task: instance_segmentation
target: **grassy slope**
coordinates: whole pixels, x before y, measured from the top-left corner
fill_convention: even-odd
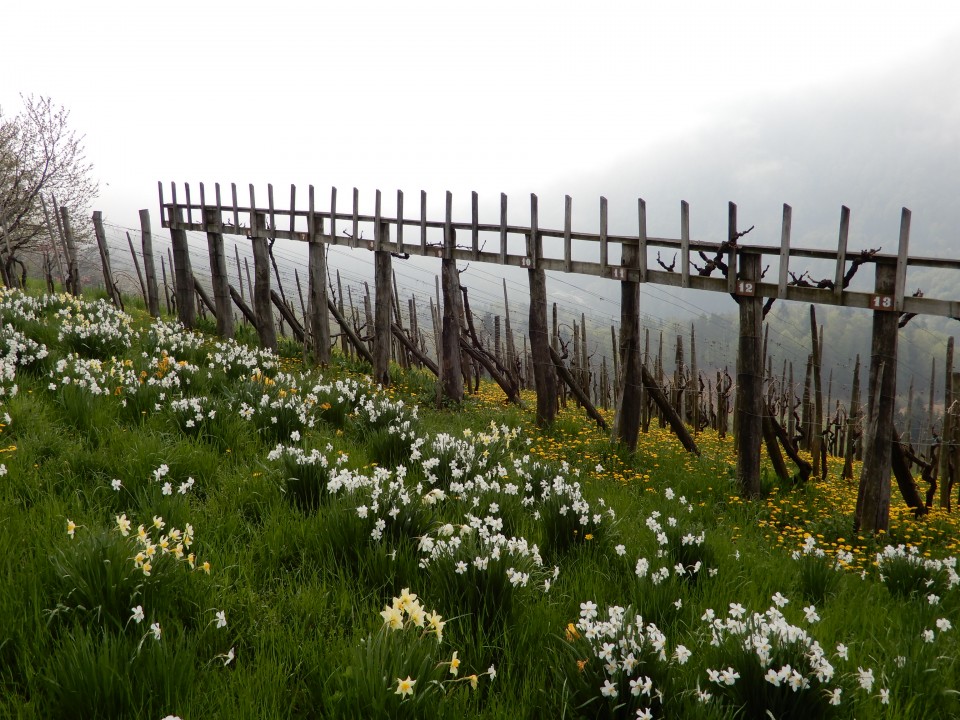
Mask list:
[[[478,506],[447,500],[424,516],[422,504],[411,505],[408,533],[401,528],[377,544],[357,518],[358,499],[341,495],[300,507],[289,466],[266,459],[277,441],[350,457],[345,465],[363,476],[397,461],[388,439],[354,419],[319,422],[295,443],[263,417],[244,422],[237,413],[247,381],[202,369],[209,345],[178,349],[199,368],[184,374],[192,383],[138,409],[121,407],[122,396],[96,396],[47,387],[61,376],[54,361],[67,355],[48,314],[43,322],[20,324],[50,348],[51,357],[17,371],[18,394],[4,403],[13,420],[0,437],[6,474],[0,482],[0,717],[240,717],[247,718],[350,716],[481,717],[637,716],[601,697],[602,663],[566,627],[580,618],[582,603],[629,606],[666,633],[669,654],[682,642],[694,655],[686,664],[648,658],[644,667],[666,699],[639,705],[671,717],[731,717],[746,698],[773,693],[770,683],[753,686],[758,666],[729,640],[713,647],[702,616],[708,607],[724,618],[732,602],[763,613],[776,592],[791,598],[783,613],[816,636],[832,658],[845,703],[826,707],[820,691],[769,696],[778,717],[840,716],[950,717],[957,712],[956,630],[937,632],[934,644],[920,638],[940,617],[959,622],[957,590],[942,590],[938,604],[928,603],[926,590],[909,597],[893,596],[877,577],[872,554],[887,541],[849,536],[850,504],[856,489],[836,480],[799,489],[770,486],[765,500],[745,504],[736,498],[731,480],[732,442],[705,435],[701,460],[684,454],[664,429],[651,430],[634,457],[622,454],[570,407],[547,434],[532,428],[530,411],[505,406],[492,386],[455,408],[433,409],[434,383],[420,373],[398,374],[390,398],[421,405],[418,436],[481,434],[492,422],[522,429],[520,437],[501,457],[505,466],[526,455],[549,464],[553,474],[580,481],[592,515],[615,507],[618,520],[578,525],[546,501],[524,509],[510,497],[477,494]],[[507,535],[523,536],[539,545],[547,569],[561,568],[549,591],[488,586],[489,607],[448,570],[418,567],[418,539],[444,522],[461,523],[474,509],[478,517],[499,516]],[[210,562],[210,574],[160,556],[149,578],[130,563],[137,548],[115,530],[120,513],[149,529],[154,516],[164,518],[166,529],[195,527],[195,566]],[[442,647],[432,637],[399,649],[381,637],[379,611],[407,586],[448,620]],[[416,658],[435,668],[456,649],[464,663],[456,681],[474,672],[480,676],[476,692],[465,682],[447,683],[443,702],[399,703],[394,684]],[[917,544],[936,558],[954,553],[955,523],[940,514],[916,523],[897,508],[892,540]],[[823,571],[830,563],[789,559],[808,534],[832,557],[838,549],[851,552],[848,572]],[[702,573],[655,584],[633,572],[639,557],[655,568],[703,561]],[[215,417],[192,429],[169,403],[180,395],[206,397]],[[123,351],[135,366],[156,367],[156,347],[146,338],[100,353],[106,362]],[[742,678],[734,687],[709,683],[708,669],[740,669]],[[655,511],[669,540],[662,559],[648,521]],[[324,377],[356,378],[360,369],[339,358]],[[165,463],[175,490],[166,496],[153,475]],[[876,684],[868,693],[859,687],[858,667],[874,669]],[[412,481],[429,487],[426,473],[405,456]],[[680,535],[704,532],[706,542],[694,547],[681,545]],[[140,625],[129,619],[132,606],[141,604],[148,618]],[[849,661],[832,657],[837,642],[849,646]],[[714,693],[711,703],[698,703],[697,686]],[[811,604],[821,619],[809,624],[802,608]],[[175,488],[190,477],[196,484],[183,496]],[[163,639],[156,641],[146,625],[159,622]],[[216,611],[223,610],[229,624],[216,628]],[[881,705],[880,688],[890,689],[890,705]],[[78,526],[72,539],[66,533],[68,518]],[[428,696],[424,677],[414,698]],[[747,704],[746,717],[765,716]],[[300,372],[293,357],[282,368]],[[482,675],[492,663],[497,678]]]

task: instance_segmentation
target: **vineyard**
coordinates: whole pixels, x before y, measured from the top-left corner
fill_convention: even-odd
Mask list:
[[[427,370],[390,363],[390,387],[372,384],[365,362],[334,351],[325,369],[303,365],[303,344],[280,338],[275,352],[254,347],[253,328],[240,325],[233,340],[216,337],[212,320],[197,319],[197,330],[149,316],[141,300],[124,297],[125,313],[105,300],[4,290],[0,300],[3,334],[0,568],[0,716],[27,718],[531,717],[751,718],[954,717],[958,714],[956,526],[955,517],[935,507],[920,517],[894,497],[888,532],[856,534],[849,524],[858,486],[843,475],[844,458],[827,455],[825,479],[782,480],[764,455],[759,498],[741,498],[734,439],[706,427],[696,437],[699,454],[683,451],[667,423],[654,415],[632,452],[613,442],[571,400],[546,429],[538,427],[532,391],[520,389],[518,405],[487,379],[459,402],[437,399],[437,378]],[[602,420],[613,424],[612,410],[597,409]]]

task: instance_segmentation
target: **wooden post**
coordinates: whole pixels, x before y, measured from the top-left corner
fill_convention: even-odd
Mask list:
[[[762,441],[763,399],[763,364],[761,343],[762,309],[761,297],[754,295],[739,295],[740,329],[737,362],[737,390],[735,404],[738,423],[735,439],[737,459],[737,478],[741,495],[749,499],[760,495],[760,458]],[[736,273],[730,267],[730,275],[736,275],[744,283],[758,283],[760,278],[760,256],[740,252],[739,256],[740,272]],[[731,230],[731,237],[735,236],[735,225]]]
[[[270,264],[267,240],[266,218],[264,213],[255,211],[255,207],[251,201],[251,240],[253,252],[254,264],[253,308],[257,318],[257,326],[258,336],[263,347],[276,351],[277,345],[276,329],[274,322],[270,289]]]
[[[842,477],[849,480],[853,480],[853,461],[857,443],[862,440],[862,433],[857,432],[858,417],[861,413],[860,392],[860,357],[857,353],[855,365],[849,410],[847,420],[846,442]]]
[[[103,228],[103,214],[98,210],[93,210],[93,232],[97,239],[97,247],[100,251],[100,263],[103,268],[103,283],[107,291],[107,295],[115,308],[123,309],[123,302],[120,298],[120,293],[113,281],[113,270],[110,266],[110,248],[107,247],[107,235]]]
[[[141,242],[145,277],[147,289],[148,310],[152,317],[160,317],[159,296],[154,258],[153,253],[150,215],[148,209],[140,209],[139,214],[141,229]]]
[[[390,251],[376,250],[374,254],[375,272],[375,321],[373,354],[374,358],[373,369],[374,381],[386,387],[390,384],[389,366],[392,341],[391,327],[393,319],[392,261]],[[380,247],[389,242],[389,226],[382,221],[375,224],[375,246]],[[378,190],[377,195],[377,214],[379,215],[380,195]]]
[[[953,425],[956,421],[957,417],[953,407],[956,400],[955,389],[952,382],[953,373],[955,341],[952,335],[948,340],[945,365],[944,411],[941,431],[940,466],[940,507],[949,511],[951,506],[950,491],[949,485],[951,476],[949,439],[953,436]]]
[[[458,274],[453,253],[455,245],[455,231],[450,225],[451,194],[447,192],[448,217],[445,229],[443,254],[441,262],[442,287],[443,299],[441,341],[439,349],[440,359],[440,378],[443,395],[456,402],[462,402],[464,394],[464,385],[461,361],[460,339],[461,331],[460,320],[462,313],[461,305],[462,301]]]
[[[194,328],[196,324],[196,309],[192,269],[186,232],[174,226],[183,222],[182,211],[179,207],[170,207],[170,232],[173,256],[173,267],[175,283],[176,308],[179,321],[188,329]]]
[[[54,227],[51,221],[50,214],[42,195],[40,195],[41,204],[43,211],[46,226],[51,245],[58,268],[61,283],[65,291],[67,286],[67,277],[61,257],[59,237],[58,233],[54,233]]]
[[[317,239],[317,234],[322,234],[323,226],[322,218],[316,218],[314,188],[311,184],[309,188],[308,241],[308,291],[310,318],[304,322],[310,329],[313,356],[316,362],[324,366],[329,365],[331,344],[327,286],[327,264],[324,244]]]
[[[63,228],[64,240],[67,252],[68,272],[68,283],[67,292],[76,296],[80,296],[82,292],[76,247],[71,225],[70,225],[68,208],[62,205],[59,209]]]
[[[170,293],[167,276],[165,260],[161,253],[161,262],[162,280],[164,292],[166,311],[168,315],[171,315],[173,311],[170,298]]]
[[[217,208],[208,206],[203,208],[203,216],[207,237],[209,258],[217,324],[217,333],[220,337],[230,339],[234,337],[234,327],[232,307],[227,273],[223,234],[219,232],[222,220],[220,212]]]
[[[894,433],[893,420],[895,406],[898,327],[898,313],[880,309],[874,311],[867,413],[864,435],[864,459],[859,484],[854,529],[873,533],[888,530],[891,486],[891,439]],[[896,266],[885,263],[876,263],[875,293],[880,296],[892,296],[895,290],[896,278]]]
[[[690,397],[692,405],[692,420],[694,431],[694,435],[698,434],[700,430],[700,384],[696,348],[695,326],[691,322],[690,353],[691,362],[690,365],[690,382],[692,385]]]
[[[129,231],[127,231],[126,236],[137,276],[140,289],[144,300],[145,306],[148,306],[148,297],[143,275],[132,241]]]
[[[531,194],[531,225],[527,240],[528,278],[530,289],[529,331],[534,380],[537,396],[537,406],[536,423],[541,428],[549,426],[553,423],[557,412],[558,401],[556,371],[550,355],[550,338],[547,316],[546,276],[540,262],[542,255],[542,241],[538,228],[538,205],[536,195]]]
[[[812,353],[813,392],[812,399],[810,433],[810,450],[812,457],[813,477],[821,477],[821,451],[823,420],[823,403],[821,370],[822,350],[819,340],[819,336],[816,318],[815,306],[810,304],[810,318]]]
[[[617,397],[613,437],[632,451],[636,450],[641,421],[641,401],[643,384],[641,366],[639,311],[640,307],[640,283],[630,279],[630,271],[639,267],[639,246],[625,241],[622,246],[622,264],[628,271],[628,279],[621,280],[621,329],[619,347],[619,359],[614,346],[614,374],[622,367],[622,376]],[[611,326],[614,343],[616,338]],[[645,235],[643,228],[640,234]]]

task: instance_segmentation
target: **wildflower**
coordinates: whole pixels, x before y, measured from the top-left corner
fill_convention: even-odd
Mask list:
[[[939,618],[936,622],[936,626],[941,632],[945,632],[951,629],[952,625],[950,621],[946,618]]]
[[[790,601],[779,592],[776,592],[772,598],[772,600],[778,608],[782,608],[788,604]]]
[[[454,651],[451,660],[449,664],[449,671],[452,676],[457,676],[461,660],[460,662],[457,656],[458,655],[457,651]]]
[[[229,665],[235,658],[235,648],[231,647],[227,653],[218,655],[215,657],[218,659],[222,659],[225,666]]]
[[[67,533],[72,540],[75,536],[75,532],[78,526],[71,520],[69,518],[67,521]]]
[[[921,634],[922,639],[927,643],[934,643],[935,634],[931,629],[925,629]]]
[[[841,704],[841,700],[842,688],[834,688],[830,694],[829,705],[837,706]]]
[[[468,680],[472,689],[477,689],[478,685],[478,675],[474,674],[467,677]]]
[[[620,556],[624,556],[626,553],[626,549],[624,545],[622,544],[618,544],[615,548],[615,552]]]
[[[613,684],[608,680],[604,680],[604,684],[601,688],[601,695],[605,697],[616,698],[618,694],[617,686]]]
[[[119,491],[122,485],[121,481],[118,479],[114,479],[111,481],[111,485],[114,491]]]
[[[736,680],[740,678],[739,673],[735,671],[732,667],[728,667],[727,669],[720,672],[719,675],[719,681],[726,685],[731,686],[735,684]]]
[[[495,666],[496,665],[492,665],[487,669],[486,673],[489,677],[491,682],[496,678],[497,672]]]
[[[403,613],[401,609],[397,607],[385,606],[384,610],[380,612],[381,615],[384,619],[384,625],[388,627],[392,630],[400,630],[403,626]]]
[[[168,496],[172,495],[172,484],[169,482],[165,482],[162,487],[162,493],[164,496]]]
[[[153,525],[158,531],[163,529],[165,527],[165,523],[161,516],[153,516]]]
[[[865,670],[858,666],[858,680],[861,687],[868,692],[871,691],[874,681],[874,674],[872,669]]]
[[[154,636],[155,640],[159,641],[161,637],[161,628],[159,622],[155,622],[150,626],[150,630]]]
[[[210,561],[204,561],[201,567],[202,570],[209,575],[211,571],[211,566],[209,562]]]
[[[141,568],[144,576],[150,577],[152,569],[152,564],[148,561],[144,562]]]
[[[227,626],[227,622],[225,614],[225,611],[221,610],[216,612],[216,628],[219,629]]]
[[[807,622],[814,623],[820,620],[820,618],[816,611],[816,607],[812,604],[808,606],[803,608]]]
[[[678,645],[675,650],[674,657],[680,665],[684,664],[689,660],[693,653],[683,645]]]
[[[836,649],[838,657],[843,660],[848,660],[848,647],[842,643],[839,643]]]
[[[653,720],[653,715],[649,708],[642,708],[637,710],[637,716],[638,720]]]
[[[426,620],[430,627],[430,630],[434,632],[437,636],[438,641],[442,640],[443,630],[446,622],[442,620],[442,616],[438,614],[434,611],[426,616]]]
[[[894,661],[896,666],[901,669],[906,665],[907,659],[905,656],[897,656]]]
[[[126,537],[130,534],[131,523],[124,513],[123,515],[116,516],[116,520],[118,528],[122,536]]]
[[[880,690],[880,702],[885,705],[889,704],[890,696],[890,692],[888,688],[884,688]]]
[[[940,600],[939,596],[931,593],[927,597],[928,604],[933,605],[938,604]]]
[[[597,605],[591,601],[587,601],[580,604],[581,613],[580,614],[582,618],[589,620],[597,617]]]
[[[397,682],[398,684],[395,693],[404,696],[412,696],[416,680],[412,680],[409,675],[406,679],[397,678]]]
[[[729,603],[729,613],[732,618],[738,619],[742,617],[745,613],[745,608],[741,604],[737,603]]]
[[[144,620],[144,612],[141,605],[132,608],[132,614],[131,619],[135,621],[138,624]]]
[[[779,673],[771,667],[765,675],[764,679],[775,687],[779,687],[781,682],[781,677]]]

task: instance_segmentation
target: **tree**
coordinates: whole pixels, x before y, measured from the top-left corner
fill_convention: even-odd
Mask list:
[[[54,104],[50,97],[21,96],[24,110],[14,117],[7,119],[0,108],[0,260],[4,280],[9,283],[14,265],[24,267],[17,255],[29,252],[55,251],[44,213],[43,200],[49,204],[52,200],[69,208],[76,218],[87,215],[99,185],[92,177],[93,165],[86,160],[82,137],[69,127],[69,110]],[[82,233],[78,240],[85,239]]]

